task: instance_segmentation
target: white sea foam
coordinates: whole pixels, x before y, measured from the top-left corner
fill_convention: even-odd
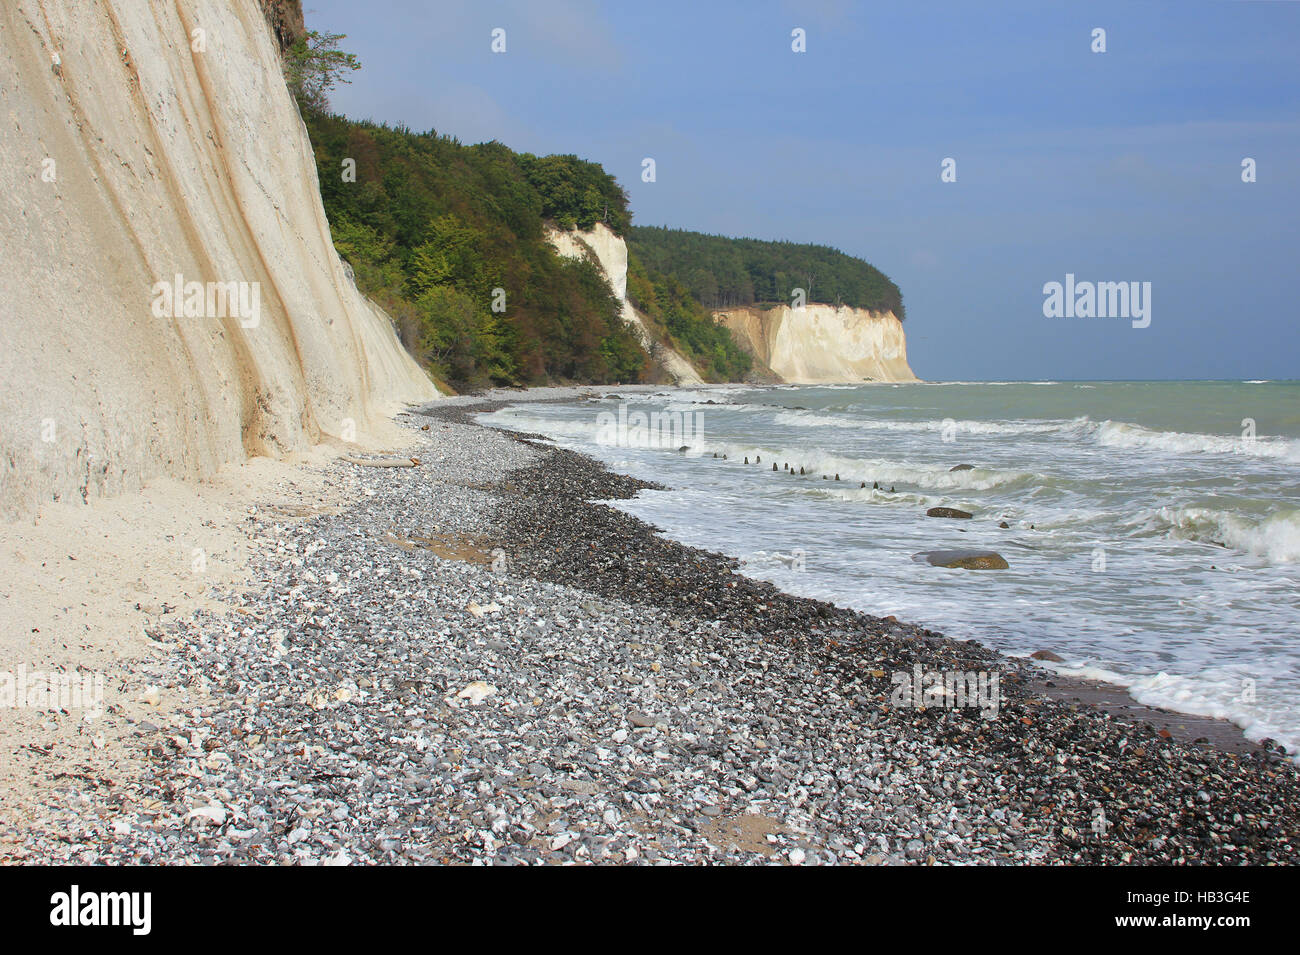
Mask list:
[[[1086,417],[1054,420],[1039,420],[991,421],[947,419],[932,419],[917,421],[878,419],[820,414],[804,411],[779,412],[774,419],[775,423],[803,427],[834,427],[858,431],[867,430],[910,432],[961,435],[1081,433],[1091,424]]]
[[[1038,666],[1061,675],[1123,687],[1135,701],[1149,707],[1227,721],[1242,729],[1246,737],[1257,742],[1267,738],[1283,742],[1294,759],[1300,762],[1300,741],[1294,729],[1295,717],[1281,700],[1261,705],[1259,685],[1262,675],[1243,665],[1201,669],[1194,677],[1161,671],[1153,674],[1135,674],[1085,661],[1068,661],[1061,663],[1034,661]]]
[[[707,445],[705,453],[727,453],[730,459],[761,456],[767,469],[773,461],[779,466],[789,464],[796,472],[801,466],[807,472],[807,476],[840,475],[842,481],[877,482],[885,486],[897,485],[941,491],[968,490],[988,490],[1007,485],[1032,481],[1038,476],[1030,472],[986,468],[952,471],[948,465],[931,465],[881,458],[854,457],[816,448],[761,447],[731,443]]]
[[[1097,425],[1096,442],[1104,447],[1149,450],[1183,454],[1209,453],[1214,454],[1230,454],[1262,459],[1271,459],[1300,464],[1300,441],[1261,436],[1246,438],[1208,434],[1153,430],[1131,423],[1106,420]]]
[[[1130,524],[1140,524],[1165,533],[1172,538],[1210,544],[1222,544],[1261,558],[1272,564],[1288,564],[1300,560],[1300,510],[1281,511],[1261,520],[1253,520],[1237,513],[1202,507],[1163,507],[1155,511],[1144,514]]]
[[[931,419],[916,421],[877,419],[802,411],[787,411],[776,414],[775,424],[802,427],[830,427],[858,431],[868,430],[931,433],[950,436],[971,435],[1005,435],[1060,434],[1068,438],[1091,438],[1101,447],[1156,451],[1183,454],[1228,454],[1300,464],[1300,442],[1271,436],[1246,437],[1154,430],[1133,423],[1110,420],[1095,422],[1084,416],[1067,419],[970,420],[962,419]]]

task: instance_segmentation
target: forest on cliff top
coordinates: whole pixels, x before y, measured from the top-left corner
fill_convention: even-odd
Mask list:
[[[671,275],[686,286],[693,297],[710,309],[783,302],[790,305],[795,289],[803,289],[806,301],[893,312],[900,321],[905,317],[901,293],[896,284],[871,264],[827,246],[721,236],[665,227],[636,226],[628,231],[628,245],[649,268]]]

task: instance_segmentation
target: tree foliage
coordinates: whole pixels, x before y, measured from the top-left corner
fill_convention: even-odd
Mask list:
[[[462,390],[492,384],[536,384],[550,381],[633,382],[644,380],[649,358],[621,317],[620,304],[603,275],[592,263],[560,257],[545,238],[544,220],[559,217],[578,225],[604,221],[624,230],[630,221],[623,190],[597,165],[569,156],[540,158],[514,152],[497,142],[466,146],[450,137],[361,122],[310,110],[304,113],[315,151],[322,197],[337,249],[352,266],[358,285],[397,318],[404,341],[439,378]],[[355,181],[343,175],[348,159],[354,162]]]
[[[618,235],[623,235],[630,225],[631,217],[627,209],[628,199],[626,192],[599,164],[584,161],[573,155],[555,155],[539,157],[524,152],[519,159],[528,181],[542,197],[542,215],[564,229],[591,230],[597,222],[602,222]]]
[[[794,288],[803,288],[808,300],[892,312],[901,320],[905,317],[901,293],[896,284],[872,265],[827,246],[720,236],[663,227],[630,227],[627,244],[649,270],[665,273],[683,284],[693,297],[711,309],[770,302],[790,303]]]
[[[752,366],[752,358],[737,346],[727,328],[714,322],[709,311],[675,277],[647,270],[635,254],[629,254],[627,295],[633,304],[649,318],[661,338],[666,339],[688,358],[707,381],[733,381],[742,379]]]
[[[360,68],[361,64],[354,55],[340,49],[339,44],[347,35],[309,31],[285,51],[283,61],[285,78],[291,92],[303,110],[325,111],[328,107],[328,93],[339,83],[351,83],[347,74]]]

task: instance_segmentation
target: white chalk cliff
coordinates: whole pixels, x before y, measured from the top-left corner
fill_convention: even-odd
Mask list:
[[[278,50],[257,0],[6,0],[0,7],[0,165],[6,177],[0,197],[0,473],[0,512],[11,517],[52,499],[74,500],[132,489],[156,474],[196,478],[250,455],[287,453],[334,436],[388,434],[388,415],[399,403],[435,398],[433,384],[401,348],[388,317],[357,293],[333,248],[320,199],[312,146],[281,76]],[[154,285],[179,276],[186,282],[243,283],[257,291],[260,314],[255,325],[245,316],[156,317]]]
[[[908,365],[903,325],[891,311],[880,312],[826,304],[809,304],[796,310],[784,305],[764,309],[755,306],[714,311],[714,319],[730,328],[734,339],[785,382],[793,384],[859,383],[864,381],[909,382],[918,380]]]
[[[623,321],[634,329],[643,347],[661,364],[668,375],[679,385],[700,385],[704,381],[687,359],[666,344],[654,342],[642,315],[627,298],[627,248],[624,240],[602,223],[596,223],[591,231],[568,231],[553,229],[548,230],[548,238],[559,253],[567,257],[580,259],[591,256],[600,267],[621,303]]]

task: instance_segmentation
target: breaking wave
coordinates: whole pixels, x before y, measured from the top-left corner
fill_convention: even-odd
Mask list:
[[[1300,560],[1300,510],[1281,511],[1257,522],[1236,513],[1201,507],[1165,507],[1143,516],[1134,522],[1158,533],[1162,532],[1171,538],[1225,546],[1263,559],[1272,564],[1288,564]]]
[[[1263,437],[1245,438],[1209,434],[1151,430],[1136,424],[1106,420],[1097,425],[1096,440],[1103,447],[1149,450],[1183,454],[1196,453],[1232,454],[1255,458],[1300,463],[1300,441]]]

